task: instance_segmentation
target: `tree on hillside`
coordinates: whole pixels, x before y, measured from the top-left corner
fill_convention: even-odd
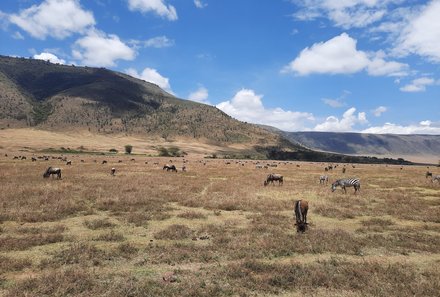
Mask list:
[[[125,145],[125,150],[126,154],[131,154],[132,152],[133,146],[131,145]]]

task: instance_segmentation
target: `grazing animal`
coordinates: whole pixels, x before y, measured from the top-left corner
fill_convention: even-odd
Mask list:
[[[433,175],[432,172],[427,171],[425,176],[426,178],[431,177],[432,179]]]
[[[274,181],[278,181],[278,184],[281,185],[283,184],[283,176],[279,174],[269,174],[264,182],[264,186],[266,186],[270,183],[272,183],[274,186]]]
[[[346,187],[354,187],[355,191],[354,193],[356,194],[360,189],[360,180],[357,178],[350,178],[346,179],[340,179],[336,181],[332,184],[332,192],[334,192],[335,191],[337,186],[340,186],[344,191],[345,194],[346,192]]]
[[[327,175],[321,175],[319,179],[321,185],[322,184],[328,184],[328,181],[329,179]]]
[[[182,170],[184,172],[186,172],[186,167],[187,166],[183,165]]]
[[[175,166],[176,165],[170,165],[166,164],[165,166],[164,164],[163,170],[172,171],[177,172],[177,170]]]
[[[72,161],[70,160],[69,159],[66,163],[66,165],[72,165]]]
[[[432,180],[432,182],[436,181],[440,183],[440,175],[433,175],[432,178],[431,182]]]
[[[43,175],[44,178],[48,178],[51,174],[53,178],[54,175],[57,175],[57,178],[60,179],[61,179],[61,169],[59,168],[48,167],[44,174]]]
[[[296,222],[295,224],[297,229],[297,232],[305,232],[307,228],[308,223],[307,222],[308,202],[309,201],[303,200],[297,200],[295,203],[294,207],[294,211]]]
[[[113,167],[112,169],[111,167],[111,175],[114,176],[116,171],[117,170]]]
[[[107,162],[108,161],[104,160],[103,159],[102,164],[107,164]]]
[[[38,161],[37,160],[37,158],[33,157],[31,158],[32,162]]]
[[[344,167],[343,166],[342,173],[344,174],[346,172],[346,168]]]

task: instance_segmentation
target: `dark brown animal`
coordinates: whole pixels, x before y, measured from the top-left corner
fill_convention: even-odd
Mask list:
[[[59,168],[48,167],[44,174],[43,175],[44,178],[47,178],[52,175],[52,178],[55,174],[57,177],[57,179],[61,179],[61,169]]]
[[[308,201],[304,200],[297,200],[295,203],[294,208],[294,212],[296,221],[295,225],[297,229],[297,232],[305,232],[308,226],[307,219],[308,205]]]
[[[274,181],[278,181],[278,184],[281,185],[283,184],[283,176],[279,174],[269,174],[264,182],[264,186],[266,186],[270,183],[272,183],[272,185],[274,185]]]

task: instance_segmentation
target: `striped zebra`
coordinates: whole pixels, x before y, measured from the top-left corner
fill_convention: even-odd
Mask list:
[[[319,179],[320,184],[328,184],[328,179],[329,179],[327,175],[321,175]]]
[[[354,187],[355,191],[355,195],[360,189],[360,180],[357,178],[349,178],[347,179],[340,179],[336,181],[332,184],[332,192],[334,192],[335,191],[337,186],[340,186],[344,191],[345,194],[346,192],[346,187]]]
[[[432,182],[436,181],[440,183],[440,175],[433,175],[432,178]]]

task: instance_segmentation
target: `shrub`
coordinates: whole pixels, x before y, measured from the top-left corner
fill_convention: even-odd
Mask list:
[[[133,146],[131,145],[125,145],[125,151],[127,154],[131,154],[132,152]]]

